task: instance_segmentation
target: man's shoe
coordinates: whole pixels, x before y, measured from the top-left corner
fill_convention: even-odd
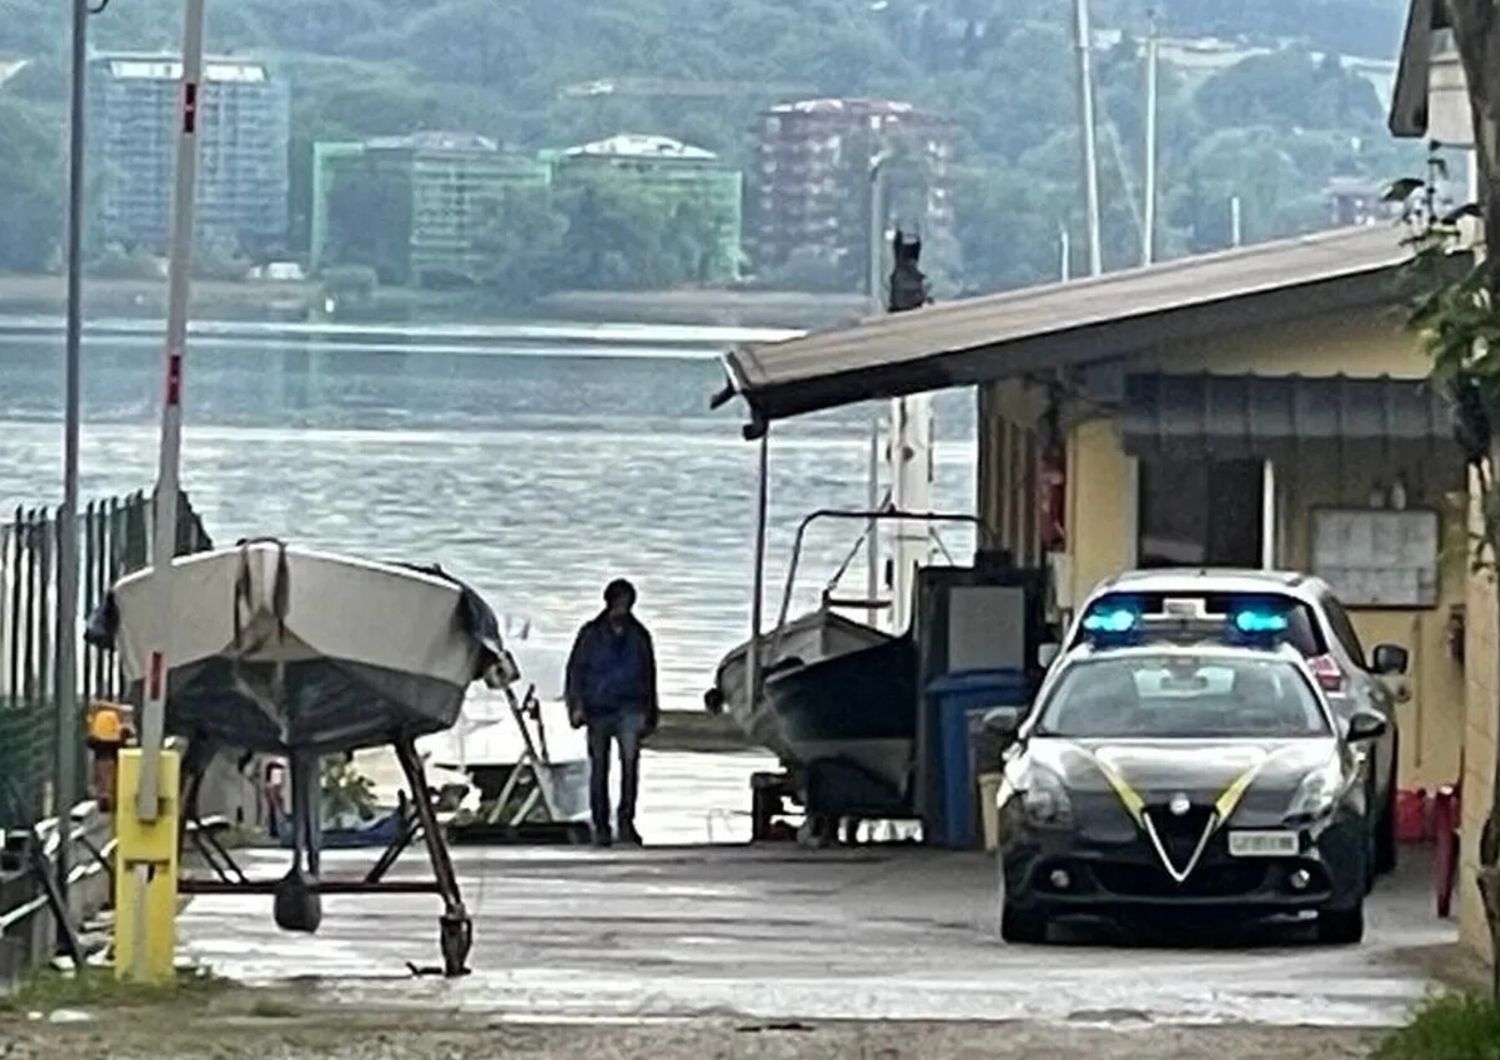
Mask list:
[[[595,828],[592,832],[592,845],[597,848],[608,848],[612,846],[613,842],[613,838],[608,828]]]
[[[633,824],[628,824],[622,823],[619,828],[619,839],[622,844],[637,847],[643,846],[643,841]]]

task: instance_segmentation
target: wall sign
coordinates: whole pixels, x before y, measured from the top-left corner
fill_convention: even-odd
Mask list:
[[[1436,606],[1439,594],[1440,518],[1435,510],[1319,509],[1312,513],[1312,573],[1328,582],[1343,603],[1351,607],[1427,608]]]

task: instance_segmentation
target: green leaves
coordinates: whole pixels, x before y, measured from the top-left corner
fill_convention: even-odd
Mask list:
[[[29,106],[0,97],[0,270],[28,272],[44,271],[55,264],[62,232],[63,206],[62,155],[58,141],[41,116]]]

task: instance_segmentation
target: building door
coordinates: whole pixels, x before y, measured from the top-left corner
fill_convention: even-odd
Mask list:
[[[1139,464],[1138,523],[1138,565],[1145,568],[1169,566],[1259,568],[1263,567],[1265,464],[1259,460],[1197,460],[1142,458]]]

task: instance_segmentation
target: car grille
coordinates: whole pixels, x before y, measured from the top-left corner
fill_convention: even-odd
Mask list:
[[[1254,893],[1265,885],[1268,868],[1265,864],[1229,864],[1200,866],[1181,884],[1176,883],[1164,869],[1155,866],[1120,863],[1099,863],[1091,867],[1101,889],[1121,896],[1147,898],[1163,897],[1227,898]]]
[[[1183,815],[1174,815],[1166,805],[1148,806],[1144,811],[1149,818],[1163,847],[1175,868],[1180,872],[1189,866],[1209,826],[1213,812],[1211,806],[1195,804]]]

